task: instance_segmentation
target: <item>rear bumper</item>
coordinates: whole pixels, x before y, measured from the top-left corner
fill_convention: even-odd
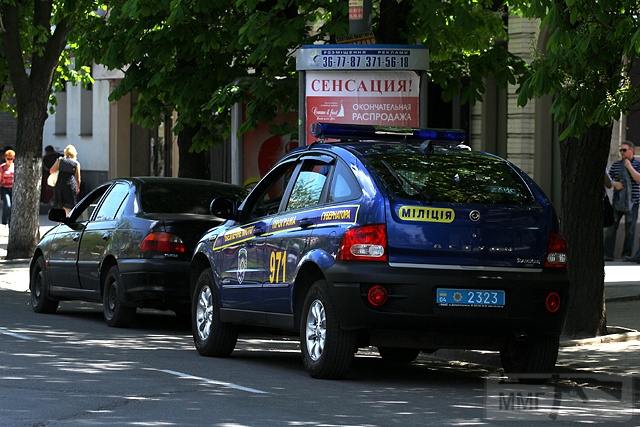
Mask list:
[[[403,347],[410,346],[426,348],[500,348],[509,337],[532,335],[560,335],[564,321],[567,304],[568,279],[565,272],[547,271],[472,271],[394,267],[385,264],[371,263],[337,263],[325,272],[331,297],[337,309],[341,328],[367,330],[371,344]],[[505,290],[505,306],[501,308],[455,307],[441,307],[436,304],[436,291],[438,287],[468,289]],[[386,287],[389,294],[388,302],[381,308],[372,308],[367,302],[366,293],[372,284],[380,284]],[[545,307],[546,295],[552,291],[558,292],[561,299],[560,310],[550,314]]]
[[[169,308],[190,303],[189,286],[189,270],[190,262],[186,260],[152,259],[130,259],[128,260],[119,260],[118,264],[127,299],[139,305],[161,308]]]

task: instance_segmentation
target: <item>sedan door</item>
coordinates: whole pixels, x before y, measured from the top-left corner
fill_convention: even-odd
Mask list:
[[[47,270],[50,282],[54,291],[64,292],[68,290],[80,290],[77,265],[79,244],[84,230],[98,203],[111,184],[107,184],[97,188],[83,199],[70,213],[67,221],[56,229],[56,234],[52,242],[48,258]]]
[[[100,266],[107,253],[120,217],[121,209],[130,192],[130,184],[126,182],[116,182],[102,201],[94,217],[87,225],[81,239],[78,257],[78,272],[81,288],[99,293],[100,287]]]

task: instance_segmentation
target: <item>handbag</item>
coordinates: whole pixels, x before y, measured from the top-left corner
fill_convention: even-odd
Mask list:
[[[57,182],[58,176],[58,171],[57,171],[50,174],[47,179],[47,185],[51,187],[55,187]]]
[[[603,227],[605,228],[609,227],[613,225],[615,221],[614,216],[614,212],[613,207],[606,192],[603,197]]]

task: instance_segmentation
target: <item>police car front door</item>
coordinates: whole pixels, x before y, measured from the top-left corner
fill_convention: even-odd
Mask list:
[[[217,238],[215,244],[217,273],[220,277],[222,302],[223,307],[239,310],[259,310],[262,297],[260,291],[262,284],[263,269],[258,268],[262,258],[262,248],[256,244],[256,233],[260,228],[260,223],[248,223],[231,228]]]
[[[280,213],[273,220],[271,224],[271,233],[266,237],[265,254],[268,258],[268,270],[263,290],[265,311],[270,313],[287,314],[292,314],[291,298],[292,294],[292,287],[297,267],[305,251],[313,227],[318,221],[320,211],[319,206],[323,202],[325,185],[331,169],[332,157],[322,155],[304,160],[292,183],[288,198],[282,206]]]

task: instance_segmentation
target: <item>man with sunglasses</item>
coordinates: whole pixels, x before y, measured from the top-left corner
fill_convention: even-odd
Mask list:
[[[615,193],[614,197],[625,197],[624,191],[630,191],[625,186],[625,181],[631,184],[630,206],[626,206],[623,210],[614,203],[614,224],[605,230],[605,260],[614,260],[615,243],[618,226],[621,218],[624,216],[625,220],[625,235],[622,254],[622,257],[630,257],[633,248],[638,210],[640,199],[640,162],[634,158],[634,144],[629,141],[623,141],[620,146],[619,150],[621,159],[613,163],[609,170],[609,175],[612,180],[612,185]]]

